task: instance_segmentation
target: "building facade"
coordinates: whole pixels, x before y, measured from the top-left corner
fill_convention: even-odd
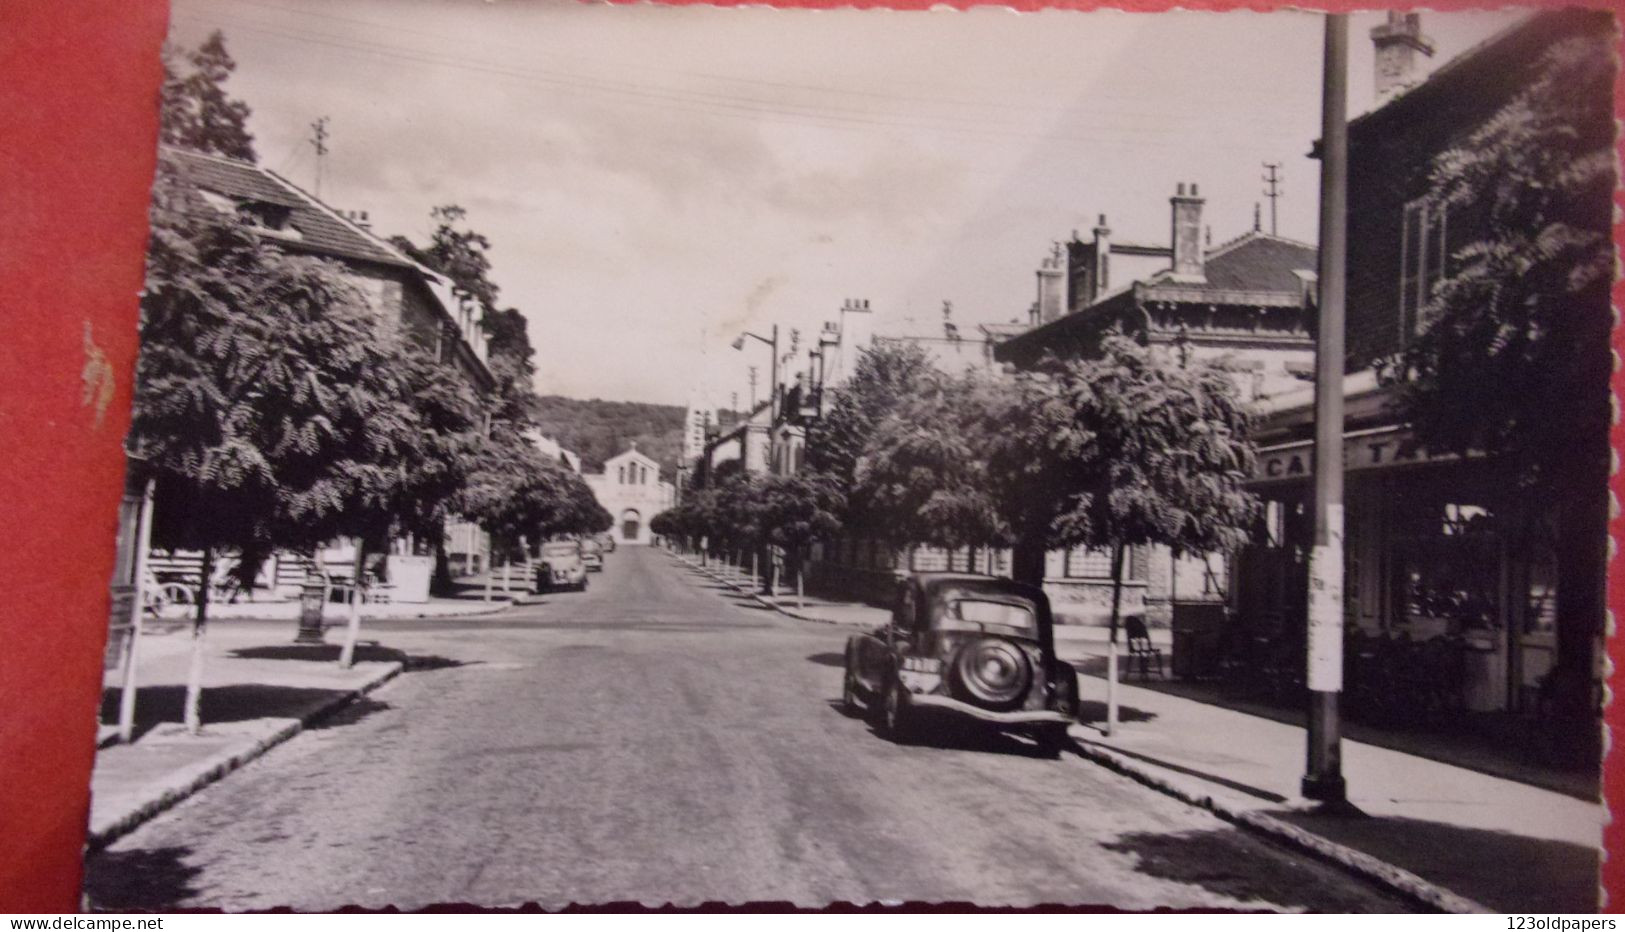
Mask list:
[[[600,505],[608,511],[615,523],[610,533],[618,543],[641,545],[652,543],[649,520],[675,503],[676,491],[672,482],[663,480],[658,462],[638,451],[635,442],[629,449],[606,461],[602,473],[584,473],[583,477]]]
[[[1218,362],[1231,369],[1242,397],[1255,401],[1300,388],[1313,367],[1314,341],[1308,326],[1317,259],[1315,247],[1254,229],[1216,247],[1206,247],[1202,215],[1205,202],[1197,185],[1180,183],[1170,199],[1170,244],[1160,247],[1114,243],[1103,216],[1091,242],[1071,241],[1062,270],[1059,253],[1039,269],[1039,293],[1028,326],[995,345],[994,358],[1019,369],[1034,367],[1049,353],[1062,358],[1087,358],[1098,353],[1102,337],[1115,330],[1179,359]],[[1162,547],[1135,547],[1129,553],[1123,599],[1124,613],[1143,615],[1151,625],[1170,624],[1177,603],[1221,603],[1228,595],[1228,566],[1222,555],[1178,557]],[[1088,623],[1109,615],[1112,592],[1109,554],[1082,548],[1046,555],[1045,585],[1060,617]],[[1129,269],[1143,277],[1124,280]]]
[[[1603,647],[1601,530],[1590,544],[1598,551],[1597,572],[1584,578],[1561,578],[1557,551],[1565,543],[1555,502],[1533,500],[1506,463],[1492,457],[1441,455],[1423,448],[1395,408],[1392,390],[1378,372],[1418,334],[1433,287],[1454,273],[1457,251],[1484,235],[1484,218],[1472,209],[1445,216],[1427,197],[1432,162],[1487,122],[1530,81],[1545,49],[1568,38],[1587,34],[1613,37],[1608,15],[1571,10],[1533,15],[1416,82],[1394,70],[1428,47],[1415,14],[1393,17],[1372,34],[1378,48],[1376,81],[1386,101],[1349,125],[1346,420],[1345,425],[1345,689],[1354,712],[1388,705],[1393,666],[1406,663],[1427,671],[1428,688],[1407,700],[1436,715],[1513,713],[1541,723],[1565,708],[1570,724],[1600,710]],[[1257,435],[1262,450],[1252,488],[1266,503],[1266,527],[1236,559],[1233,644],[1274,643],[1291,654],[1302,652],[1312,489],[1313,394],[1308,389],[1271,399]],[[1564,586],[1600,593],[1594,617],[1562,621],[1558,608]],[[1561,743],[1584,759],[1595,757],[1595,728],[1579,727]],[[1382,53],[1397,42],[1410,57]]]
[[[244,224],[258,239],[284,252],[331,260],[371,306],[382,326],[415,343],[439,362],[460,372],[479,395],[493,390],[496,382],[488,366],[489,347],[474,302],[457,293],[448,279],[419,264],[370,231],[360,216],[347,214],[331,207],[272,171],[248,162],[166,146],[161,155],[199,195],[201,208]],[[405,539],[392,542],[387,571],[393,580],[412,582],[397,589],[401,593],[427,592],[420,582],[436,548],[455,556],[451,570],[477,572],[483,551],[483,536],[476,528],[454,520],[448,523],[446,538],[440,542]],[[277,554],[266,562],[258,584],[273,594],[296,595],[305,562],[293,554]],[[153,552],[147,566],[158,576],[195,580],[201,563],[200,554]],[[329,563],[349,565],[335,557]]]

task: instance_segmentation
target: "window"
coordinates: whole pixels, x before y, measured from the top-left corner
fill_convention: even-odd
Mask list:
[[[1423,311],[1439,281],[1445,277],[1449,252],[1447,214],[1444,205],[1433,203],[1426,199],[1420,199],[1404,205],[1402,218],[1399,317],[1399,340],[1402,347],[1417,333]]]
[[[1111,552],[1107,549],[1095,549],[1083,547],[1076,547],[1066,552],[1065,575],[1074,578],[1110,579],[1111,574]]]

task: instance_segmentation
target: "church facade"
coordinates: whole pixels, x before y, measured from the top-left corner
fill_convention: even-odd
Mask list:
[[[675,489],[672,483],[662,479],[659,462],[640,452],[634,443],[629,449],[605,461],[603,473],[584,473],[583,477],[601,506],[607,510],[615,521],[611,533],[618,544],[649,544],[652,538],[648,523],[653,516],[671,507],[675,498]]]

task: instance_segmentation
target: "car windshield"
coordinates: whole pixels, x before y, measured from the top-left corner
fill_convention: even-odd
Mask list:
[[[975,625],[979,627],[989,625],[1022,630],[1036,630],[1037,624],[1033,611],[1029,606],[1012,602],[996,601],[984,599],[965,598],[949,602],[945,619]]]
[[[595,541],[582,541],[581,548],[584,553],[591,554],[598,553],[601,549],[601,545]]]
[[[545,543],[540,550],[543,557],[551,557],[576,556],[579,552],[579,547],[575,542]]]

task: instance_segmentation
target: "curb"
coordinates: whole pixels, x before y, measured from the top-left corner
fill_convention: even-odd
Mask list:
[[[394,660],[365,684],[326,702],[253,742],[249,747],[226,751],[179,772],[130,809],[91,826],[86,837],[86,852],[97,851],[151,819],[298,734],[304,727],[325,717],[383,685],[402,671],[403,663]]]
[[[1241,807],[1182,782],[1162,776],[1150,768],[1091,741],[1073,736],[1074,748],[1082,757],[1183,802],[1209,811],[1226,821],[1318,858],[1410,900],[1444,913],[1500,913],[1380,859],[1333,841],[1261,812]]]
[[[863,630],[866,626],[851,622],[846,622],[812,616],[787,608],[780,604],[770,600],[753,591],[749,591],[731,580],[679,555],[672,553],[671,555],[689,567],[705,574],[714,580],[728,586],[738,592],[747,595],[759,604],[791,618],[811,623],[845,627]]]
[[[1459,895],[1406,870],[1263,813],[1232,805],[1227,801],[1158,774],[1151,769],[1088,740],[1073,737],[1073,746],[1082,757],[1181,801],[1209,811],[1224,820],[1322,860],[1414,902],[1445,913],[1500,913],[1475,901]],[[753,600],[798,620],[834,625],[849,624],[795,613],[750,591]],[[741,593],[745,590],[728,579],[675,553],[674,558]]]

